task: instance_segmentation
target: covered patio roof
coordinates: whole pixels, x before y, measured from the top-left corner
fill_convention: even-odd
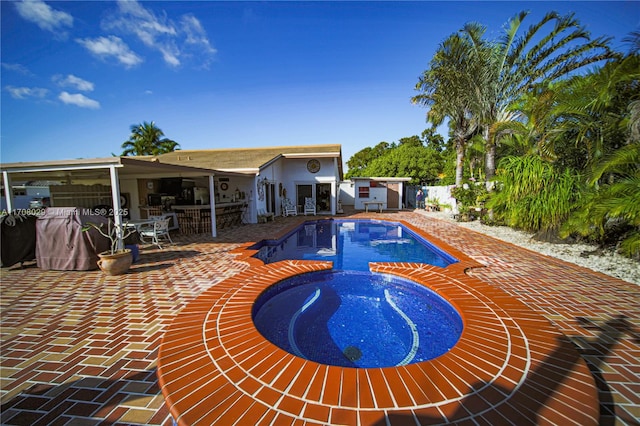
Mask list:
[[[113,211],[118,213],[113,217],[116,225],[122,225],[121,208],[121,197],[119,179],[128,176],[144,176],[148,178],[161,177],[185,177],[208,176],[210,183],[210,192],[213,193],[213,176],[218,175],[233,176],[247,176],[247,173],[220,171],[204,167],[196,167],[189,165],[178,165],[161,162],[156,158],[148,158],[144,160],[130,157],[109,157],[105,158],[64,160],[59,160],[40,162],[21,162],[0,164],[4,186],[4,195],[6,199],[8,211],[13,211],[13,194],[11,189],[13,181],[22,181],[45,180],[52,181],[59,180],[67,183],[83,181],[110,180]],[[215,226],[212,230],[212,236],[216,236]],[[123,245],[121,237],[119,245]]]
[[[73,180],[110,179],[110,168],[118,168],[118,175],[127,176],[131,175],[162,176],[169,174],[182,177],[223,174],[228,175],[232,174],[246,176],[246,174],[233,172],[215,170],[205,167],[199,167],[191,165],[179,165],[162,162],[158,160],[129,157],[107,157],[107,158],[60,160],[40,162],[21,162],[0,164],[3,176],[8,173],[13,181],[32,180]]]

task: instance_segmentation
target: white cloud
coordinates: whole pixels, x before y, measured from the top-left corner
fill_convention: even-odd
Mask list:
[[[8,91],[13,98],[18,99],[36,98],[41,99],[46,97],[48,93],[48,89],[33,87],[35,88],[23,87],[6,86],[4,90]]]
[[[65,91],[62,91],[58,98],[64,103],[74,105],[79,107],[93,109],[99,109],[100,105],[98,101],[89,98],[81,94],[71,94]]]
[[[206,32],[196,17],[191,14],[184,15],[180,18],[179,25],[167,16],[166,12],[156,13],[152,10],[145,7],[137,1],[121,0],[118,4],[118,12],[103,20],[102,25],[103,30],[112,31],[126,35],[134,35],[146,46],[159,52],[166,63],[172,67],[179,67],[185,58],[194,58],[208,64],[216,51],[210,44]]]
[[[185,42],[189,44],[200,46],[204,51],[212,54],[216,53],[216,49],[212,47],[207,36],[206,32],[197,18],[191,14],[187,14],[182,17],[181,22],[183,31],[186,36]]]
[[[200,58],[204,67],[208,67],[210,62],[217,51],[211,44],[203,27],[199,20],[191,14],[182,15],[181,24],[181,28],[182,32],[185,36],[185,50],[189,52],[189,55]]]
[[[48,31],[61,35],[65,35],[63,28],[73,26],[73,18],[70,14],[52,8],[41,0],[23,0],[15,4],[19,15],[26,20],[36,24],[42,29]]]
[[[102,26],[105,30],[122,32],[124,34],[134,34],[145,46],[159,51],[166,63],[172,66],[180,66],[179,52],[175,45],[174,39],[177,33],[177,31],[173,24],[165,15],[161,16],[157,16],[151,11],[145,8],[135,1],[118,1],[119,13],[102,22]]]
[[[163,35],[175,36],[177,32],[172,22],[166,15],[158,17],[151,11],[142,7],[137,1],[121,0],[118,3],[119,9],[122,14],[115,19],[112,23],[115,27],[119,27],[136,34],[144,43],[150,46],[154,44],[157,37]]]
[[[87,92],[94,90],[94,83],[90,82],[76,76],[70,74],[65,77],[61,75],[54,75],[52,80],[62,87],[71,87],[77,90]]]
[[[162,53],[163,58],[166,63],[174,67],[180,66],[181,62],[179,58],[180,53],[176,46],[171,43],[168,43],[163,46],[158,46],[158,50]]]
[[[129,68],[133,67],[143,62],[143,59],[134,53],[123,40],[115,36],[110,36],[108,37],[100,37],[93,39],[77,39],[76,41],[82,45],[95,55],[104,59],[115,58],[122,64]]]
[[[27,68],[20,64],[10,63],[2,63],[1,66],[5,69],[11,71],[17,72],[21,74],[30,76],[33,75]]]

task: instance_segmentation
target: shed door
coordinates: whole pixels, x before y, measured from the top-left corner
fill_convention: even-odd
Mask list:
[[[399,183],[387,183],[387,209],[399,209]]]

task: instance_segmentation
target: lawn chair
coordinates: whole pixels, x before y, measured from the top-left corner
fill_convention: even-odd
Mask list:
[[[305,197],[304,211],[304,215],[306,215],[309,213],[315,215],[316,215],[316,206],[315,199],[309,197]]]
[[[168,240],[172,245],[173,242],[170,236],[169,231],[169,227],[170,217],[156,219],[153,223],[146,226],[142,226],[139,231],[139,235],[141,240],[146,243],[145,238],[151,238],[151,243],[157,245],[161,250],[160,240],[163,239]]]
[[[282,212],[283,216],[289,216],[287,215],[297,216],[297,207],[293,204],[289,198],[284,198],[282,202]]]

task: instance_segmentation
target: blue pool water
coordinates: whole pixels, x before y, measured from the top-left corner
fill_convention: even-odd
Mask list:
[[[434,358],[448,351],[458,340],[462,331],[462,319],[453,306],[434,292],[423,286],[404,279],[386,275],[343,271],[338,272],[324,271],[305,274],[282,281],[266,290],[255,302],[253,310],[254,322],[258,330],[270,341],[286,351],[306,359],[329,365],[364,368],[405,365]]]
[[[260,250],[255,256],[267,263],[288,259],[324,260],[333,261],[335,270],[350,270],[369,271],[368,262],[411,262],[424,263],[444,267],[459,261],[400,224],[388,222],[367,220],[344,221],[336,220],[323,220],[314,222],[308,222],[279,241],[263,241],[252,248]]]
[[[333,270],[309,273],[286,279],[268,288],[254,303],[253,319],[257,328],[264,337],[284,350],[303,358],[329,365],[364,368],[404,365],[434,358],[448,351],[459,339],[463,326],[462,318],[452,305],[427,287],[401,278],[369,272],[369,262],[415,262],[444,267],[459,261],[400,224],[380,221],[364,220],[323,220],[306,223],[279,241],[261,241],[252,248],[259,250],[255,256],[267,263],[288,259],[324,260],[333,261]]]

